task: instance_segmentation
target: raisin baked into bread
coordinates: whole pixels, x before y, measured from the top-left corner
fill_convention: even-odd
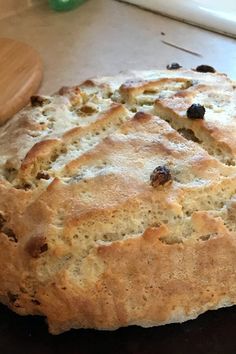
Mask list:
[[[32,97],[31,104],[0,128],[0,301],[19,314],[35,314],[47,317],[50,332],[56,334],[72,328],[114,329],[134,324],[146,327],[196,318],[203,311],[236,304],[236,97],[234,84],[226,75],[199,68],[195,70],[134,71],[113,77],[96,78],[71,88],[63,88],[53,96]]]

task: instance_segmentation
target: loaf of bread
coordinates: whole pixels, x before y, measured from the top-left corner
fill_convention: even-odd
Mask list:
[[[193,70],[133,71],[113,77],[94,78],[72,88],[65,87],[52,96],[33,96],[30,105],[16,115],[0,129],[0,301],[21,315],[31,314],[46,316],[50,332],[55,334],[74,328],[116,329],[123,326],[136,325],[147,327],[193,319],[205,311],[236,304],[236,97],[234,83],[226,76],[204,65]]]

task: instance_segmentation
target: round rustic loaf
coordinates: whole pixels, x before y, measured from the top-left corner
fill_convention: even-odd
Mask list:
[[[189,70],[179,68],[175,70],[134,71],[111,77],[96,78],[71,88],[64,87],[54,96],[32,96],[31,104],[0,128],[0,301],[19,314],[34,314],[46,316],[50,331],[55,334],[73,328],[113,329],[134,324],[146,327],[195,318],[204,311],[236,303],[236,99],[234,84],[226,75],[205,69]]]

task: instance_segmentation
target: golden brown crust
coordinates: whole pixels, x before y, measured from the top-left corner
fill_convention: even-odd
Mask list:
[[[236,237],[236,201],[235,91],[233,83],[223,74],[180,70],[174,71],[147,71],[124,73],[117,76],[91,79],[78,86],[61,89],[56,95],[33,99],[33,107],[27,107],[0,129],[0,246],[2,250],[0,268],[0,300],[19,314],[40,314],[46,316],[52,333],[59,333],[74,327],[113,329],[134,324],[146,327],[194,318],[204,311],[236,303]],[[187,108],[194,103],[204,104],[206,111],[204,119],[190,120],[186,115]],[[150,177],[154,171],[168,171],[168,183],[154,183]]]

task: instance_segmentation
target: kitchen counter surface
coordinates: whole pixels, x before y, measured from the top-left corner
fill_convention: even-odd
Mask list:
[[[117,73],[122,70],[137,69],[164,68],[168,63],[178,62],[187,68],[193,68],[202,63],[211,65],[236,79],[236,40],[167,18],[141,9],[133,6],[112,0],[89,0],[74,11],[63,13],[56,13],[49,9],[46,3],[34,8],[26,10],[19,15],[10,17],[0,21],[0,36],[14,38],[30,44],[40,52],[45,66],[44,80],[40,92],[49,93],[55,91],[61,86],[75,84],[91,76]],[[163,43],[162,40],[196,53],[192,54]]]

